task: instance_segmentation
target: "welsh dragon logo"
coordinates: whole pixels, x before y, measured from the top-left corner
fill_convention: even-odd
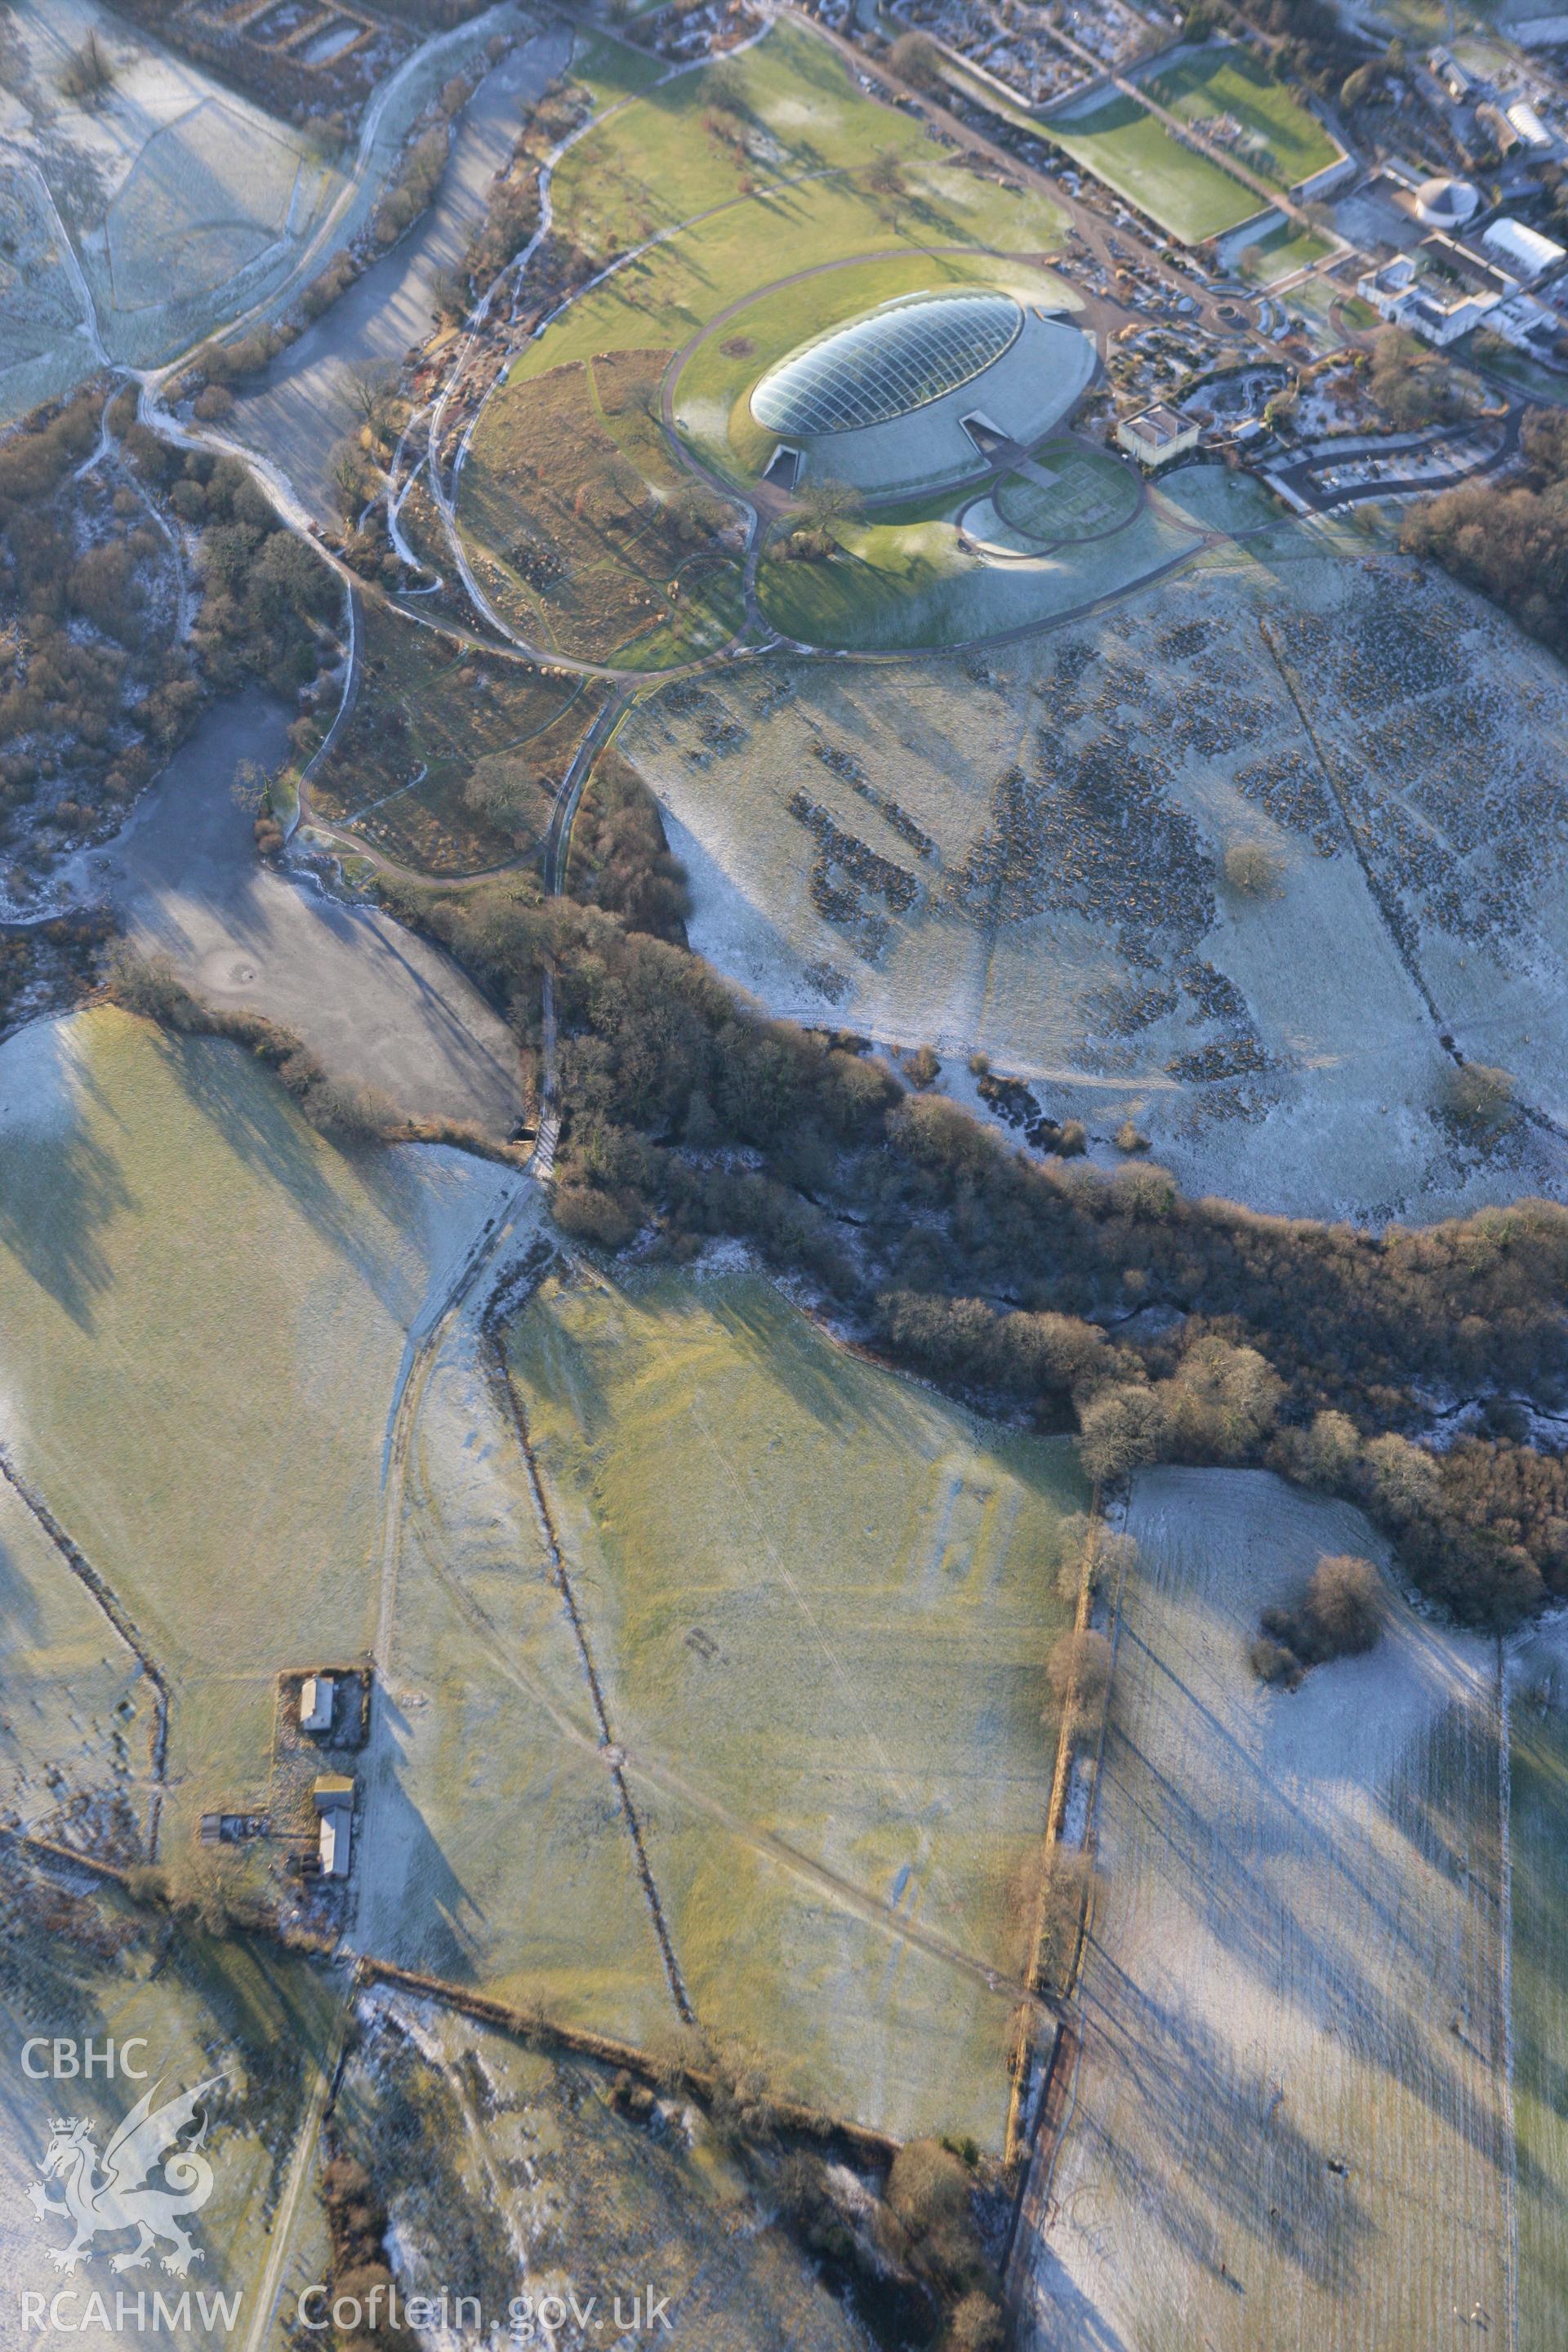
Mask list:
[[[164,2271],[183,2276],[201,2255],[181,2221],[205,2206],[215,2182],[211,2165],[200,2152],[208,2126],[205,2102],[224,2078],[216,2077],[153,2109],[160,2084],[155,2083],[121,2123],[100,2158],[89,2118],[55,2118],[47,2147],[37,2168],[63,2193],[51,2198],[43,2183],[33,2183],[26,2195],[39,2219],[58,2214],[73,2225],[72,2243],[49,2252],[59,2270],[69,2273],[94,2252],[97,2238],[136,2230],[136,2245],[110,2258],[110,2270],[119,2273],[143,2266],[153,2251],[166,2242],[174,2251],[160,2257]],[[183,2147],[177,2142],[200,2109],[203,2117],[194,2137]],[[149,2185],[155,2170],[164,2185]]]

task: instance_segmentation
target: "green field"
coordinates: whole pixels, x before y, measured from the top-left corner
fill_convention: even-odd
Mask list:
[[[822,262],[953,247],[1035,256],[1058,244],[1064,216],[1042,192],[1007,189],[963,164],[941,161],[914,121],[866,98],[829,45],[795,23],[781,23],[745,54],[662,84],[589,131],[562,162],[552,190],[557,220],[590,255],[617,252],[656,235],[665,240],[571,306],[513,365],[512,382],[609,350],[679,349],[729,305]],[[898,159],[900,186],[879,194],[866,184],[873,163],[884,153]],[[766,152],[738,152],[730,131],[709,126],[721,116]]]
[[[6,1333],[7,1444],[19,1468],[122,1602],[167,1677],[173,1700],[162,1849],[177,1873],[188,1867],[195,1817],[209,1807],[266,1808],[271,1759],[277,1671],[367,1648],[374,1621],[374,1546],[386,1417],[405,1339],[435,1272],[481,1223],[497,1193],[500,1171],[423,1150],[342,1152],[305,1125],[275,1079],[233,1045],[170,1036],[107,1007],[19,1033],[0,1055],[0,1322]],[[146,1773],[144,1710],[126,1735],[136,1770]],[[24,1557],[28,1580],[55,1572],[36,1545]]]
[[[1469,2339],[1452,2315],[1481,2310],[1492,2341],[1507,2337],[1510,2154],[1503,2072],[1495,1644],[1419,1618],[1386,1583],[1383,1635],[1370,1654],[1320,1666],[1292,1693],[1266,1689],[1247,1663],[1263,1605],[1289,1605],[1325,1551],[1384,1558],[1380,1540],[1359,1515],[1259,1473],[1160,1469],[1137,1477],[1127,1520],[1141,1556],[1124,1588],[1110,1736],[1097,1790],[1099,1864],[1094,1924],[1080,1988],[1082,2052],[1072,2116],[1051,2175],[1051,2221],[1034,2256],[1038,2344],[1212,2345],[1215,2352],[1302,2347],[1417,2352]]]
[[[590,95],[595,113],[640,94],[667,69],[663,61],[600,28],[577,35],[571,67],[571,79]]]
[[[1053,118],[1047,128],[1051,141],[1184,244],[1194,245],[1238,226],[1259,211],[1259,200],[1250,190],[1205,156],[1186,146],[1132,99],[1118,92],[1084,111]]]
[[[799,2093],[903,2132],[951,2128],[998,2146],[1007,2096],[1003,2052],[1011,2003],[973,1970],[1018,1967],[1027,1922],[1016,1891],[1040,1840],[1054,1759],[1043,1664],[1067,1611],[1055,1588],[1062,1516],[1086,1501],[1068,1445],[994,1427],[837,1349],[761,1279],[663,1276],[618,1286],[588,1273],[547,1283],[513,1327],[508,1349],[569,1574],[574,1580],[681,1970],[701,2021],[767,2053]]]
[[[0,1736],[0,1784],[5,1804],[30,1827],[49,1833],[64,1828],[73,1799],[100,1790],[113,1791],[114,1811],[144,1831],[150,1810],[146,1778],[153,1706],[137,1660],[11,1486],[0,1485],[0,1685],[27,1701],[7,1708]]]
[[[1047,198],[1012,194],[954,166],[933,163],[921,170],[926,194],[919,209],[892,215],[851,177],[831,178],[758,194],[697,223],[625,267],[571,305],[521,356],[508,376],[509,386],[569,360],[590,358],[605,351],[682,347],[728,307],[805,268],[888,253],[908,255],[951,247],[1032,252],[1049,248],[1061,217]]]
[[[668,228],[807,177],[864,173],[879,153],[896,155],[911,174],[908,193],[891,202],[918,225],[927,215],[932,150],[920,121],[875,102],[862,92],[836,50],[803,25],[780,20],[763,41],[735,56],[665,80],[586,133],[563,160],[552,186],[556,215],[587,253],[598,257],[619,252]],[[1054,232],[1059,215],[1046,199],[1030,207],[1041,226]],[[1000,193],[986,183],[975,181],[975,207]],[[974,177],[948,167],[944,181]]]
[[[624,1822],[602,1759],[588,1693],[537,1524],[513,1426],[476,1370],[472,1328],[455,1332],[421,1393],[403,1509],[389,1677],[403,1698],[368,1759],[365,1843],[375,1848],[378,1868],[360,1894],[359,1935],[376,1955],[447,1979],[475,1983],[520,2006],[541,2000],[551,2016],[641,2042],[671,2027],[674,2011]]]
[[[1227,117],[1241,127],[1245,142],[1235,150],[1238,160],[1258,175],[1288,190],[1334,163],[1342,151],[1313,115],[1244,47],[1229,45],[1190,49],[1142,83],[1152,99],[1180,121],[1203,125]]]

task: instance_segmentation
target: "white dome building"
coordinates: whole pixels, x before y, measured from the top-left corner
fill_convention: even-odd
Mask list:
[[[1027,447],[1041,439],[1076,405],[1093,375],[1097,358],[1091,341],[1071,322],[997,287],[967,287],[899,297],[814,337],[770,368],[753,387],[749,403],[754,421],[780,438],[768,471],[779,477],[838,478],[874,497],[909,488],[958,483],[984,468],[1010,444]]]
[[[1415,193],[1415,207],[1419,219],[1433,228],[1450,234],[1467,225],[1481,206],[1480,194],[1468,181],[1435,177],[1424,182]]]

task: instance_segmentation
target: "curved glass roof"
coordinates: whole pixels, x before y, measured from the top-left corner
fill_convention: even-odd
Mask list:
[[[866,315],[812,339],[764,374],[752,392],[751,405],[756,420],[772,430],[805,436],[825,435],[884,423],[926,404],[977,376],[1011,346],[1023,326],[1023,309],[1012,296],[986,289],[899,297]]]

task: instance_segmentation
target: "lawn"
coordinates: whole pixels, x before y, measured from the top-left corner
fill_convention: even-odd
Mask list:
[[[438,1273],[466,1250],[498,1194],[501,1172],[443,1151],[334,1149],[303,1123],[276,1080],[233,1045],[173,1038],[120,1012],[104,1008],[18,1033],[0,1051],[0,1316],[6,1336],[6,1445],[19,1469],[117,1595],[166,1676],[173,1704],[161,1850],[176,1874],[192,1866],[195,1816],[211,1807],[265,1809],[269,1783],[277,1671],[330,1654],[363,1654],[373,1632],[377,1594],[373,1567],[385,1424],[408,1330]],[[145,1773],[145,1698],[126,1735],[134,1770]],[[38,1697],[50,1705],[47,1658],[40,1659]],[[105,1627],[94,1657],[115,1648]]]
[[[462,478],[458,517],[487,593],[507,620],[531,641],[579,657],[649,667],[668,666],[716,649],[736,632],[744,614],[740,561],[744,529],[738,512],[679,470],[657,427],[658,389],[668,352],[624,349],[506,384],[488,404],[476,428]]]
[[[508,1349],[537,1461],[647,1836],[648,1858],[693,2006],[705,2023],[771,2053],[798,2092],[900,2132],[951,2128],[998,2146],[1007,2095],[1003,2054],[1010,2007],[970,1967],[1017,1968],[1028,1918],[1019,1891],[1041,1836],[1054,1760],[1044,1660],[1068,1612],[1055,1586],[1063,1517],[1086,1501],[1069,1445],[989,1424],[837,1349],[768,1285],[749,1276],[641,1276],[623,1285],[588,1273],[547,1283],[512,1327]],[[939,1947],[905,1939],[906,1922]]]
[[[1246,1658],[1261,1605],[1291,1602],[1322,1552],[1384,1553],[1370,1527],[1347,1507],[1310,1497],[1263,1474],[1162,1470],[1139,1475],[1127,1524],[1142,1552],[1126,1591],[1098,1815],[1098,1886],[1081,1992],[1082,2047],[1072,2110],[1049,2185],[1054,2218],[1037,2252],[1032,2284],[1045,2343],[1170,2344],[1418,2352],[1461,2339],[1454,2310],[1506,2335],[1511,2150],[1503,2080],[1495,1645],[1419,1619],[1386,1587],[1384,1633],[1372,1654],[1318,1668],[1295,1693],[1266,1689]]]
[[[1194,245],[1239,226],[1260,209],[1255,194],[1206,157],[1185,145],[1132,99],[1118,92],[1083,110],[1053,118],[1043,129],[1051,141],[1184,244]]]
[[[1304,231],[1286,221],[1264,236],[1244,247],[1235,257],[1240,276],[1266,287],[1324,259],[1333,248],[1330,240],[1311,231]]]
[[[1258,175],[1289,190],[1337,162],[1342,151],[1318,120],[1245,47],[1229,45],[1189,49],[1142,83],[1152,98],[1180,120],[1205,129],[1212,141],[1216,121],[1228,117],[1240,127],[1243,136],[1234,150],[1239,161]]]
[[[859,90],[839,54],[810,29],[794,21],[779,21],[763,41],[736,55],[662,81],[585,135],[562,162],[552,184],[556,215],[586,253],[605,257],[668,229],[803,175],[864,172],[880,153],[897,155],[920,182],[928,173],[933,152],[919,121],[877,103]],[[1039,212],[1055,223],[1055,208],[1042,204]]]
[[[1568,373],[1548,367],[1500,341],[1500,338],[1490,339],[1483,359],[1477,359],[1475,336],[1462,345],[1462,355],[1474,366],[1484,365],[1485,373],[1524,394],[1531,400],[1556,405],[1568,404]]]
[[[537,840],[545,829],[555,789],[602,702],[601,691],[590,682],[542,673],[519,662],[480,656],[369,599],[363,609],[363,671],[353,717],[310,782],[311,803],[322,817],[400,861],[434,877],[461,875],[498,866]],[[475,777],[497,789],[494,820],[465,801],[465,789]]]
[[[1196,545],[1194,537],[1150,504],[1102,537],[1062,541],[1049,552],[1023,562],[988,561],[969,552],[959,541],[954,503],[922,517],[891,520],[875,509],[868,518],[832,526],[840,551],[834,558],[804,561],[767,551],[758,575],[759,601],[773,625],[790,637],[810,646],[882,650],[912,650],[973,642],[1068,614],[1103,595],[1116,593]]]
[[[602,29],[578,32],[571,65],[571,79],[588,92],[596,113],[641,94],[668,69],[665,62]]]
[[[847,175],[761,191],[690,226],[621,268],[571,305],[513,363],[509,383],[611,349],[680,349],[723,310],[804,268],[885,254],[931,256],[946,248],[1032,254],[1050,248],[1061,218],[1048,199],[1013,194],[953,165],[933,163],[909,176],[918,199],[890,205]]]
[[[992,491],[993,502],[1004,520],[1043,545],[1102,537],[1129,522],[1142,501],[1142,482],[1132,467],[1110,454],[1065,439],[1048,444],[1036,452],[1026,469],[1005,478]]]

